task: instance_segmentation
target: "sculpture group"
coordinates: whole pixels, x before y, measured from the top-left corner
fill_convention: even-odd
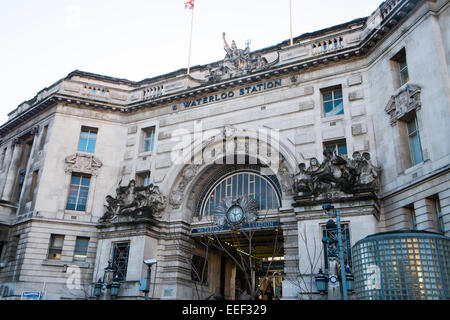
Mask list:
[[[134,216],[143,216],[152,218],[159,217],[166,206],[166,197],[161,194],[159,187],[152,184],[145,186],[136,186],[135,180],[131,180],[127,186],[119,186],[116,190],[116,198],[109,195],[106,198],[107,205],[105,205],[106,211],[101,220],[103,222],[108,221],[121,216],[125,216],[129,215]]]
[[[294,190],[301,196],[312,196],[316,197],[321,194],[336,191],[340,191],[349,194],[353,194],[363,192],[377,192],[379,184],[379,168],[373,166],[370,160],[370,154],[366,152],[362,153],[356,151],[353,155],[353,159],[349,159],[346,155],[338,155],[328,150],[324,150],[324,160],[321,165],[316,158],[311,158],[308,169],[305,163],[300,163],[298,167],[300,171],[295,175]]]
[[[223,33],[223,38],[224,48],[226,55],[220,66],[209,70],[209,81],[216,82],[228,78],[248,73],[250,71],[262,69],[268,66],[268,61],[259,54],[250,55],[250,41],[246,41],[246,49],[238,49],[234,39],[230,46],[225,38],[225,33]]]

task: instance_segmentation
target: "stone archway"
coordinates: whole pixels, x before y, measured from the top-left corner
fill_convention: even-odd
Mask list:
[[[201,196],[211,179],[217,177],[231,159],[242,159],[244,163],[238,164],[241,168],[247,165],[259,165],[268,169],[276,178],[279,182],[281,193],[282,202],[280,206],[286,206],[292,204],[292,193],[293,177],[296,172],[297,158],[287,146],[289,142],[277,140],[276,148],[272,147],[274,141],[270,137],[253,134],[247,130],[238,130],[232,127],[227,127],[222,131],[212,136],[204,142],[195,144],[192,150],[187,155],[182,162],[171,167],[162,186],[162,190],[167,190],[169,202],[166,211],[166,219],[167,228],[177,240],[163,241],[160,251],[167,265],[166,269],[172,272],[172,285],[161,284],[162,294],[166,288],[173,288],[175,293],[172,298],[183,299],[187,298],[191,299],[196,297],[195,289],[192,284],[191,275],[189,271],[191,267],[186,258],[192,255],[195,251],[195,243],[189,235],[194,222],[199,220],[194,219],[197,204],[201,200]],[[278,159],[274,166],[267,165],[274,158]],[[257,142],[253,150],[251,144],[252,140]],[[268,151],[265,156],[260,156],[260,153]],[[276,152],[277,157],[271,157]],[[230,166],[236,166],[233,162]]]

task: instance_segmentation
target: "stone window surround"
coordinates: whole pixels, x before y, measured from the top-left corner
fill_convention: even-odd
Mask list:
[[[336,120],[343,119],[345,115],[345,106],[347,102],[345,98],[345,93],[344,86],[340,83],[338,83],[334,85],[330,85],[322,88],[319,88],[320,98],[320,104],[321,116],[322,120],[331,121]],[[324,102],[323,93],[332,90],[334,91],[336,89],[340,89],[341,91],[342,96],[343,112],[342,114],[337,114],[329,116],[326,116],[325,113]],[[334,101],[334,93],[333,96],[333,100],[331,101]]]
[[[138,152],[138,157],[144,157],[156,155],[157,148],[158,136],[159,127],[157,121],[154,121],[147,123],[144,125],[138,127],[137,131],[139,136],[138,137],[138,142],[137,146]],[[153,150],[151,151],[143,151],[144,145],[145,132],[148,128],[149,129],[153,127],[154,129],[154,133]]]

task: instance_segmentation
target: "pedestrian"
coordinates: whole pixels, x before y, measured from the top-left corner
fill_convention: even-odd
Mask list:
[[[274,290],[271,282],[269,282],[267,286],[265,292],[266,297],[267,295],[268,300],[272,300],[274,295]]]

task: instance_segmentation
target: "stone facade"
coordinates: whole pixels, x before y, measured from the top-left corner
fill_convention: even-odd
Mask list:
[[[152,271],[150,297],[160,299],[188,299],[205,298],[222,288],[227,298],[234,298],[237,268],[230,260],[222,261],[220,254],[212,252],[208,262],[207,282],[199,283],[192,280],[190,256],[204,254],[191,230],[209,226],[212,221],[203,216],[206,197],[215,183],[232,172],[252,172],[268,169],[280,204],[259,217],[257,221],[279,221],[283,237],[284,278],[282,299],[321,298],[311,279],[324,265],[321,240],[324,227],[329,218],[320,205],[331,200],[341,211],[343,223],[348,226],[351,245],[375,232],[414,228],[450,234],[449,147],[446,128],[449,121],[450,82],[448,68],[450,57],[449,29],[450,1],[389,0],[383,3],[371,16],[295,38],[293,46],[286,42],[255,52],[240,50],[224,41],[226,55],[223,61],[193,68],[189,76],[183,70],[137,82],[77,71],[38,93],[35,98],[22,104],[8,115],[8,122],[0,126],[0,274],[1,296],[18,296],[24,291],[46,291],[48,299],[93,297],[93,283],[103,276],[103,270],[116,255],[116,244],[128,245],[126,274],[121,281],[120,299],[143,299],[138,282],[147,275],[146,259],[157,259]],[[346,189],[346,193],[333,193],[331,189],[306,194],[299,177],[303,163],[325,163],[328,148],[349,155],[370,155],[370,174],[364,172],[361,185],[370,186],[371,190]],[[78,239],[89,239],[82,261],[75,259]],[[51,257],[55,236],[64,236],[58,258]],[[307,254],[313,252],[320,258],[310,271]],[[152,190],[130,187],[131,182],[139,185],[152,183]],[[75,288],[71,279],[77,275],[81,279]],[[420,152],[420,161],[410,155],[415,151]],[[343,182],[335,176],[333,188]],[[75,207],[68,206],[75,193]],[[218,276],[219,272],[226,276],[223,284]],[[159,210],[152,211],[156,202]],[[83,176],[89,184],[83,185]]]

